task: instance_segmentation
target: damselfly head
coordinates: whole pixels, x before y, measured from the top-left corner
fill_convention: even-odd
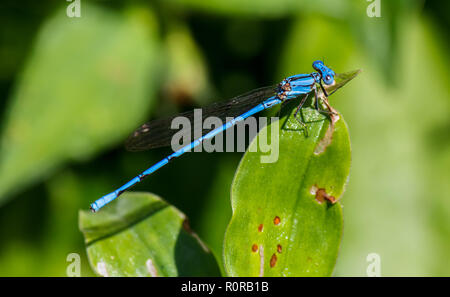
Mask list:
[[[313,62],[313,65],[312,65],[315,70],[319,72],[323,81],[326,85],[330,85],[333,84],[334,80],[335,72],[331,69],[324,65],[324,64],[321,60],[317,60]]]

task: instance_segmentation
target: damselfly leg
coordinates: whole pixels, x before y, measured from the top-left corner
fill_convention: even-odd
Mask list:
[[[303,120],[302,117],[302,113],[300,113],[300,117],[298,116],[300,111],[301,111],[304,104],[305,103],[308,96],[308,94],[305,94],[301,100],[301,101],[296,110],[294,114],[294,118],[302,125],[305,132],[305,135],[308,136],[308,132],[307,125]]]

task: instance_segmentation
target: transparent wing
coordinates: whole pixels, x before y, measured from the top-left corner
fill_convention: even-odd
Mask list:
[[[173,119],[180,116],[188,118],[191,123],[191,131],[186,131],[187,136],[192,137],[196,134],[200,138],[211,130],[202,130],[202,123],[207,117],[214,116],[220,118],[224,124],[227,117],[236,117],[267,99],[275,94],[275,86],[270,86],[253,90],[247,93],[238,96],[223,102],[218,102],[206,107],[202,108],[202,122],[194,126],[194,111],[190,111],[182,113],[166,118],[148,122],[142,125],[129,136],[126,142],[126,148],[130,151],[141,151],[159,147],[170,146],[171,140],[174,134],[180,130],[170,128]],[[196,140],[191,138],[192,141]]]

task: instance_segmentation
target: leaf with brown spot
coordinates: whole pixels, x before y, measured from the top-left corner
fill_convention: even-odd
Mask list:
[[[278,161],[273,163],[261,163],[261,156],[269,154],[256,150],[258,138],[266,134],[271,144],[270,125],[261,130],[242,159],[232,184],[232,201],[233,215],[226,233],[224,245],[224,262],[227,273],[231,276],[328,276],[332,273],[337,257],[342,234],[343,220],[340,202],[332,203],[327,202],[333,197],[339,198],[342,194],[349,174],[351,157],[350,142],[346,124],[342,116],[334,124],[333,135],[329,134],[330,121],[328,117],[317,112],[312,106],[313,102],[309,101],[303,111],[304,120],[308,123],[308,133],[306,138],[302,127],[293,116],[297,102],[291,102],[284,107],[279,126],[279,154]],[[328,92],[338,89],[353,78],[360,71],[353,71],[337,77],[336,84],[328,88]],[[263,262],[260,256],[240,247],[251,246],[256,241],[265,252]],[[326,197],[322,196],[326,203],[317,204],[316,193],[319,187],[326,190]],[[264,223],[264,233],[257,232],[254,227]],[[323,137],[329,138],[324,142]],[[321,146],[318,153],[317,146]],[[255,208],[262,211],[255,212]]]

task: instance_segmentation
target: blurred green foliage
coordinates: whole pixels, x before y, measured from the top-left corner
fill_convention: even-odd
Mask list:
[[[0,146],[0,202],[7,197],[36,179],[42,179],[50,172],[67,160],[86,160],[98,151],[123,139],[141,121],[153,100],[154,90],[158,81],[157,77],[159,49],[156,44],[156,28],[151,15],[145,15],[137,11],[131,11],[122,17],[92,7],[86,20],[69,19],[64,15],[58,15],[48,21],[39,33],[31,56],[24,71],[19,77],[6,114],[5,125]]]
[[[81,1],[81,19],[67,18],[66,3],[28,1],[2,1],[0,12],[0,111],[2,116],[0,142],[0,275],[66,275],[68,253],[81,254],[82,276],[91,275],[77,221],[78,209],[88,209],[89,202],[106,193],[165,156],[169,150],[161,149],[140,153],[127,153],[120,142],[143,121],[242,93],[256,87],[275,83],[290,74],[311,72],[311,61],[321,58],[337,72],[359,68],[364,71],[352,84],[333,95],[329,101],[346,117],[352,142],[353,157],[349,183],[342,201],[344,208],[344,235],[334,275],[366,275],[368,253],[381,255],[381,275],[449,275],[450,225],[450,171],[449,104],[448,18],[442,13],[450,8],[447,2],[397,0],[382,2],[381,18],[369,18],[365,12],[369,2],[356,0],[340,1],[274,1],[180,0],[143,2],[111,1]],[[223,234],[231,216],[230,195],[231,182],[242,153],[195,153],[180,159],[139,185],[135,189],[155,192],[190,217],[192,227],[221,261]]]

